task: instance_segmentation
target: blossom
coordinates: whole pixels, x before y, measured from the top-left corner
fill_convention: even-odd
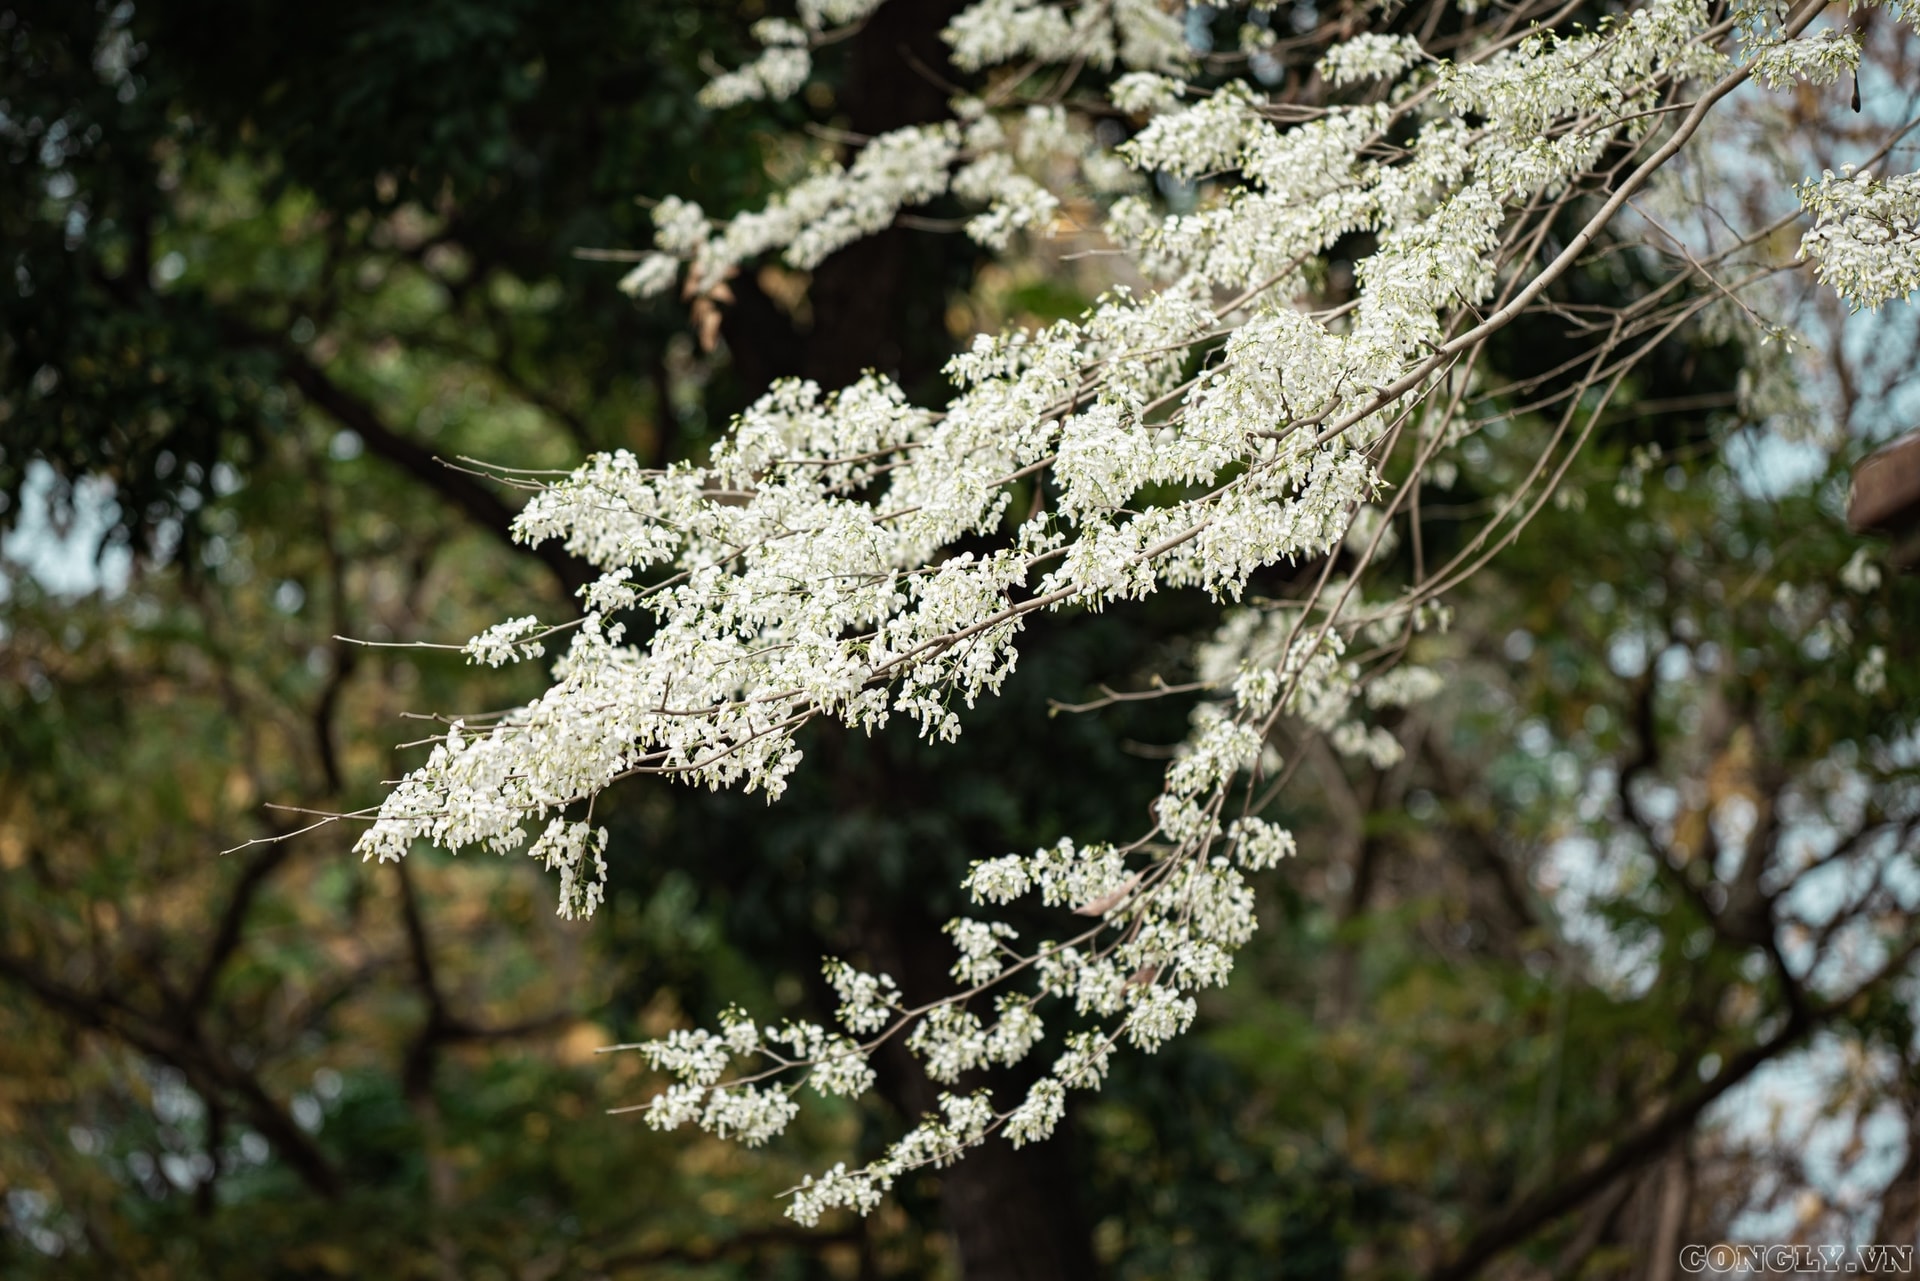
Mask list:
[[[496,668],[509,662],[542,656],[545,652],[543,644],[532,636],[541,629],[537,616],[530,615],[498,623],[472,638],[463,650],[472,661]]]
[[[1064,1114],[1065,1106],[1064,1089],[1059,1081],[1051,1077],[1043,1077],[1030,1088],[1028,1096],[1014,1111],[1007,1122],[1007,1140],[1017,1147],[1049,1137]]]
[[[1886,652],[1883,646],[1875,645],[1869,647],[1864,658],[1855,671],[1853,681],[1856,691],[1864,696],[1874,697],[1886,688]]]
[[[1920,172],[1880,181],[1865,170],[1837,175],[1829,169],[1819,178],[1795,187],[1803,207],[1815,216],[1814,225],[1803,235],[1798,256],[1815,262],[1816,276],[1859,309],[1876,310],[1888,300],[1904,298],[1920,288]]]
[[[637,298],[653,297],[670,289],[678,278],[680,262],[672,255],[656,251],[645,254],[635,266],[621,278],[617,287],[624,293]]]
[[[1842,585],[1856,594],[1867,594],[1877,590],[1882,581],[1882,571],[1874,563],[1869,549],[1862,547],[1857,549],[1842,568],[1839,575]]]
[[[765,259],[806,270],[934,199],[960,202],[967,235],[992,254],[1083,219],[1128,267],[1081,315],[977,338],[945,367],[952,394],[935,410],[878,371],[840,388],[782,379],[746,408],[705,458],[652,469],[616,450],[539,484],[512,527],[523,543],[556,543],[597,571],[569,624],[509,619],[467,643],[473,662],[536,659],[565,630],[545,693],[478,730],[458,721],[387,796],[357,847],[365,858],[400,859],[419,842],[529,853],[556,877],[562,915],[589,916],[604,898],[606,832],[577,817],[613,782],[640,772],[778,797],[802,763],[799,730],[817,717],[869,732],[900,717],[937,742],[962,733],[965,709],[997,694],[1018,666],[1026,623],[1042,611],[1117,608],[1165,589],[1200,588],[1222,603],[1220,625],[1193,648],[1190,728],[1165,768],[1150,824],[1130,843],[1055,842],[974,862],[962,886],[987,911],[1021,901],[1049,926],[1028,941],[997,919],[953,919],[951,991],[907,996],[891,976],[826,960],[839,1030],[800,1020],[762,1027],[740,1010],[638,1047],[672,1082],[645,1107],[648,1122],[761,1144],[793,1120],[800,1088],[855,1098],[874,1087],[873,1053],[895,1037],[937,1083],[1029,1058],[1051,1025],[1065,1047],[1017,1104],[950,1092],[868,1165],[804,1178],[788,1210],[803,1225],[836,1207],[867,1213],[908,1170],[948,1164],[998,1133],[1018,1146],[1054,1132],[1069,1089],[1098,1089],[1120,1044],[1150,1054],[1192,1026],[1199,991],[1225,983],[1257,924],[1252,880],[1296,854],[1294,835],[1251,810],[1261,783],[1278,769],[1276,725],[1383,769],[1405,750],[1377,714],[1437,695],[1443,671],[1397,659],[1415,633],[1446,627],[1446,605],[1419,595],[1368,599],[1369,561],[1389,553],[1402,498],[1461,474],[1468,423],[1453,411],[1487,339],[1525,310],[1740,80],[1832,82],[1859,57],[1850,36],[1801,34],[1761,8],[1740,9],[1728,49],[1703,0],[1652,0],[1594,25],[1430,54],[1412,36],[1363,33],[1325,50],[1317,66],[1330,87],[1394,80],[1301,110],[1250,79],[1200,66],[1179,18],[1152,0],[973,0],[943,32],[960,73],[1019,70],[955,101],[954,116],[815,151],[809,173],[726,220],[672,195],[653,208],[654,242],[619,286],[638,298],[683,288],[708,310],[727,300],[726,282]],[[1842,170],[1796,189],[1812,220],[1799,253],[1854,306],[1872,308],[1920,288],[1920,179]],[[756,23],[760,53],[705,87],[709,106],[790,95],[812,74],[811,50],[871,14],[881,0],[801,0],[795,18]],[[1578,242],[1535,258],[1572,193],[1608,192]],[[1256,574],[1324,561],[1311,594],[1260,601]],[[1639,449],[1622,472],[1618,496],[1636,504],[1658,455]],[[1885,652],[1868,646],[1852,680],[1863,697],[1885,690]],[[1349,299],[1330,305],[1321,286],[1358,243]],[[1850,592],[1872,592],[1880,571],[1860,552],[1839,576]],[[1031,63],[1073,91],[1019,97]],[[1413,475],[1387,464],[1409,440],[1419,447]],[[1186,184],[1179,204],[1156,204],[1154,185]],[[1701,104],[1683,117],[1668,110],[1679,91]]]
[[[1419,58],[1422,53],[1419,43],[1410,36],[1391,36],[1375,33],[1366,33],[1330,49],[1322,58],[1317,68],[1332,85],[1341,86],[1365,79],[1395,76]]]

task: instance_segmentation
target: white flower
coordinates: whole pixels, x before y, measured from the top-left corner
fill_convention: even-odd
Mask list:
[[[955,67],[969,72],[1024,56],[1056,61],[1071,55],[1074,43],[1074,27],[1060,7],[1031,0],[979,0],[963,9],[943,32]]]
[[[1420,44],[1410,36],[1390,36],[1368,32],[1333,48],[1323,56],[1318,66],[1320,73],[1333,85],[1342,86],[1364,79],[1392,77],[1398,74],[1421,56]]]
[[[528,850],[529,856],[541,860],[548,871],[559,873],[557,913],[567,919],[591,917],[603,899],[608,869],[603,857],[607,840],[607,830],[603,827],[595,829],[583,822],[568,822],[556,817]]]
[[[987,1065],[989,1061],[987,1037],[978,1017],[955,1005],[943,1004],[928,1012],[916,1025],[906,1045],[919,1056],[930,1078],[939,1082],[953,1082],[964,1072]]]
[[[799,0],[798,8],[802,21],[809,30],[820,30],[825,28],[842,26],[861,20],[878,8],[882,0]]]
[[[706,1092],[702,1087],[683,1084],[670,1087],[652,1099],[646,1107],[645,1118],[651,1129],[672,1130],[698,1119]]]
[[[886,974],[869,974],[855,970],[843,961],[829,960],[825,965],[825,976],[842,1001],[836,1014],[842,1024],[856,1034],[872,1033],[886,1026],[899,1004],[898,990],[894,980]]]
[[[1388,769],[1404,757],[1404,748],[1383,726],[1368,727],[1354,721],[1347,721],[1333,728],[1327,740],[1342,755],[1365,758],[1375,769]]]
[[[1064,1090],[1060,1082],[1052,1077],[1043,1077],[1030,1088],[1027,1098],[1009,1115],[1006,1127],[1007,1138],[1015,1148],[1050,1137],[1064,1113],[1065,1107]]]
[[[781,1133],[798,1112],[798,1105],[783,1091],[750,1085],[717,1087],[710,1094],[700,1121],[702,1127],[722,1138],[734,1138],[749,1147],[758,1146]]]
[[[670,290],[677,281],[681,263],[672,255],[654,251],[643,256],[637,265],[625,274],[617,284],[620,291],[636,298],[652,297]]]
[[[972,895],[976,902],[1006,903],[1025,894],[1031,887],[1025,859],[1017,855],[1007,855],[998,858],[976,862],[963,885]]]
[[[1820,179],[1802,184],[1795,189],[1805,210],[1815,215],[1815,224],[1803,236],[1798,256],[1816,263],[1816,276],[1859,309],[1875,310],[1889,300],[1904,298],[1920,288],[1920,173],[1906,174],[1882,182],[1865,171],[1839,177],[1829,170]]]
[[[1034,1012],[1034,1002],[1006,993],[995,1002],[1000,1016],[988,1034],[987,1054],[992,1061],[1010,1065],[1021,1061],[1044,1033],[1044,1024]]]
[[[708,233],[708,224],[700,205],[669,195],[654,207],[652,216],[656,228],[655,242],[660,249],[676,256],[687,256],[700,246]]]
[[[1373,677],[1366,685],[1366,700],[1369,707],[1406,707],[1429,700],[1439,693],[1445,684],[1439,674],[1431,669],[1415,665],[1397,667]]]
[[[1064,1084],[1074,1088],[1098,1088],[1104,1081],[1110,1062],[1112,1042],[1092,1032],[1079,1032],[1068,1037],[1068,1048],[1053,1065],[1052,1074]]]
[[[1843,586],[1857,594],[1868,594],[1878,589],[1882,581],[1882,571],[1874,564],[1869,548],[1861,547],[1856,550],[1842,569],[1839,576]]]
[[[1171,989],[1156,984],[1148,986],[1140,1000],[1133,1006],[1126,1023],[1128,1039],[1137,1047],[1152,1053],[1174,1036],[1187,1030],[1198,1008],[1193,998],[1179,995]]]
[[[1857,69],[1860,57],[1858,38],[1849,32],[1826,29],[1807,37],[1783,41],[1761,51],[1752,60],[1753,76],[1771,89],[1778,89],[1797,80],[1816,85],[1829,85]]]
[[[760,1045],[759,1029],[748,1015],[736,1007],[730,1007],[721,1013],[722,1038],[734,1055],[747,1055],[756,1051]]]
[[[1111,99],[1117,108],[1131,114],[1149,114],[1171,110],[1178,106],[1185,87],[1183,81],[1149,72],[1131,72],[1117,79],[1110,88]]]
[[[1235,820],[1229,827],[1228,834],[1236,860],[1251,871],[1267,870],[1298,852],[1295,838],[1291,832],[1256,817],[1246,817]]]
[[[498,623],[471,639],[463,650],[472,661],[496,668],[506,663],[544,655],[544,647],[538,639],[527,639],[531,634],[541,630],[538,617],[530,615]]]
[[[1886,688],[1886,653],[1884,647],[1875,645],[1870,647],[1854,674],[1853,683],[1857,691],[1863,696],[1874,697]]]
[[[872,1089],[876,1076],[866,1057],[853,1043],[837,1037],[826,1049],[809,1075],[809,1081],[820,1094],[831,1096],[859,1097]]]
[[[939,1083],[1027,1059],[1061,1018],[1066,1048],[1020,1104],[1001,1114],[986,1094],[948,1095],[870,1164],[804,1179],[788,1212],[807,1225],[836,1207],[868,1213],[908,1171],[953,1163],[1000,1125],[1016,1146],[1052,1132],[1070,1088],[1099,1088],[1119,1041],[1152,1052],[1192,1025],[1196,991],[1225,982],[1258,923],[1248,877],[1293,857],[1295,837],[1244,806],[1279,769],[1274,726],[1386,769],[1404,748],[1366,713],[1434,697],[1443,675],[1397,658],[1416,633],[1447,628],[1448,606],[1421,594],[1368,595],[1367,548],[1388,552],[1403,500],[1475,466],[1457,396],[1481,396],[1483,343],[1575,262],[1545,232],[1570,193],[1595,192],[1601,222],[1647,179],[1615,162],[1687,136],[1716,95],[1683,86],[1706,78],[1833,81],[1858,58],[1849,36],[1787,37],[1772,10],[1738,9],[1737,68],[1704,0],[1650,0],[1586,29],[1486,44],[1469,28],[1436,60],[1408,36],[1364,33],[1324,51],[1318,65],[1329,86],[1390,81],[1302,109],[1259,83],[1274,58],[1208,59],[1203,83],[1179,13],[1155,0],[973,0],[946,27],[953,65],[981,83],[942,119],[849,141],[790,140],[805,174],[724,221],[675,196],[653,209],[654,245],[619,285],[638,298],[685,286],[704,318],[764,262],[807,270],[929,201],[960,201],[968,234],[992,252],[1072,225],[1118,257],[1111,289],[1075,318],[977,338],[945,367],[952,387],[935,412],[879,372],[840,388],[776,381],[696,460],[650,469],[626,452],[601,453],[536,491],[512,522],[516,540],[557,544],[599,571],[561,629],[524,616],[485,630],[463,649],[477,663],[542,657],[547,638],[571,630],[545,693],[478,730],[458,721],[386,798],[356,849],[392,861],[421,843],[530,853],[558,882],[561,914],[590,914],[604,895],[606,832],[575,819],[603,789],[636,772],[779,795],[800,763],[800,728],[819,717],[868,733],[904,716],[928,739],[948,740],[1015,672],[1027,622],[1040,612],[1115,608],[1163,590],[1196,588],[1233,607],[1189,655],[1198,699],[1151,814],[1130,843],[1055,843],[973,863],[963,887],[983,906],[1020,900],[1057,935],[1025,944],[1003,921],[953,920],[952,988],[904,996],[891,977],[827,960],[839,1031],[804,1020],[759,1027],[739,1009],[640,1047],[674,1081],[646,1107],[648,1123],[763,1143],[791,1122],[800,1086],[854,1098],[874,1088],[873,1053],[896,1034]],[[1800,252],[1853,305],[1871,308],[1920,288],[1920,174],[1881,179],[1843,169],[1797,189],[1813,220]],[[703,91],[714,106],[794,93],[811,73],[810,53],[873,12],[880,0],[800,0],[796,18],[757,22],[760,53]],[[1811,651],[1842,652],[1852,633],[1820,588],[1781,587],[1781,618]],[[1657,455],[1642,447],[1620,473],[1617,497],[1638,505]],[[1869,647],[1852,676],[1863,697],[1886,690],[1886,653]],[[1862,549],[1838,575],[1849,592],[1874,592],[1881,572]],[[1362,246],[1344,302],[1328,306],[1329,264]],[[1276,581],[1322,584],[1283,602],[1258,597]],[[1779,391],[1747,386],[1743,410],[1776,403]],[[1695,140],[1686,152],[1708,170],[1726,158]],[[1403,470],[1408,444],[1424,450],[1424,472]]]
[[[961,957],[951,969],[952,976],[965,986],[977,986],[991,982],[1004,968],[1001,956],[1006,944],[1017,937],[1015,931],[1003,922],[984,922],[962,918],[950,921],[944,929],[952,937]]]
[[[727,1042],[704,1031],[683,1029],[672,1032],[665,1038],[644,1044],[640,1049],[654,1068],[671,1072],[687,1084],[697,1088],[710,1086],[717,1082],[730,1061],[732,1051]]]

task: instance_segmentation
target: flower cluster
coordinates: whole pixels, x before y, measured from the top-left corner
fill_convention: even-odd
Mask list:
[[[1446,622],[1427,590],[1370,602],[1360,589],[1369,562],[1391,548],[1401,504],[1468,430],[1450,411],[1487,338],[1523,312],[1684,142],[1712,102],[1748,77],[1830,80],[1856,56],[1843,38],[1802,38],[1807,20],[1753,19],[1746,61],[1729,54],[1703,0],[1655,0],[1587,31],[1533,33],[1436,58],[1408,36],[1358,35],[1318,60],[1329,99],[1311,110],[1285,110],[1252,78],[1199,87],[1180,20],[1150,0],[976,0],[946,29],[954,66],[967,73],[1019,62],[1114,74],[1097,114],[1059,89],[1022,102],[1012,73],[986,97],[957,99],[953,119],[886,132],[725,223],[676,198],[657,205],[655,247],[621,284],[639,296],[684,286],[711,308],[731,275],[768,254],[803,269],[948,193],[978,208],[967,234],[994,250],[1052,229],[1067,198],[1105,202],[1104,241],[1128,255],[1132,272],[1077,319],[978,339],[947,366],[953,397],[936,413],[878,373],[842,389],[784,380],[752,404],[706,461],[649,469],[624,452],[598,456],[537,493],[514,522],[523,542],[555,540],[598,570],[547,692],[472,736],[458,722],[388,797],[358,847],[367,858],[400,859],[418,842],[506,851],[525,845],[559,876],[563,913],[589,914],[602,896],[604,833],[573,817],[616,780],[643,772],[778,795],[800,761],[795,732],[815,716],[867,730],[904,716],[932,739],[958,735],[962,709],[996,693],[1013,670],[1025,621],[1039,611],[1106,608],[1169,587],[1197,587],[1234,606],[1198,652],[1191,731],[1167,768],[1150,829],[1128,845],[1058,844],[976,862],[964,887],[986,909],[1026,899],[1062,925],[1030,943],[991,918],[951,921],[953,992],[914,1005],[891,977],[828,961],[839,1029],[801,1022],[761,1027],[740,1013],[639,1047],[674,1083],[645,1107],[649,1122],[762,1143],[790,1123],[800,1087],[854,1097],[871,1088],[876,1047],[896,1037],[950,1093],[875,1162],[806,1179],[790,1209],[805,1224],[836,1206],[869,1211],[905,1171],[950,1162],[995,1132],[1020,1145],[1051,1134],[1073,1089],[1098,1088],[1118,1044],[1152,1052],[1192,1023],[1197,992],[1224,982],[1256,925],[1249,877],[1291,857],[1294,837],[1256,814],[1255,785],[1281,768],[1272,737],[1282,720],[1380,768],[1402,749],[1373,714],[1435,695],[1440,676],[1397,659],[1414,633]],[[1799,192],[1817,220],[1801,251],[1855,305],[1874,306],[1920,285],[1920,179],[1828,175]],[[793,92],[824,32],[865,18],[878,0],[801,0],[798,22],[761,22],[762,56],[707,87],[715,104]],[[1051,1044],[1052,1065],[1017,1101],[959,1088],[966,1074],[1023,1059]],[[557,631],[523,617],[476,636],[467,652],[486,664],[534,656]],[[1329,560],[1311,597],[1282,602],[1248,600],[1253,575],[1271,566]],[[1323,292],[1334,250],[1367,237],[1344,300]],[[1563,251],[1555,218],[1585,206],[1599,211]],[[1191,207],[1156,206],[1153,182],[1195,184]],[[1389,487],[1384,461],[1411,441],[1414,472]],[[1095,114],[1135,130],[1118,149],[1099,142]],[[1885,682],[1871,652],[1855,680],[1862,692]]]
[[[1876,310],[1888,300],[1902,299],[1920,289],[1920,172],[1879,180],[1866,170],[1836,174],[1830,170],[1795,189],[1803,207],[1815,216],[1815,225],[1802,237],[1800,257],[1813,259],[1817,276],[1858,309]]]
[[[752,35],[763,45],[763,52],[744,66],[715,76],[699,94],[700,103],[711,108],[723,108],[763,99],[778,101],[789,97],[805,85],[813,69],[810,48],[836,28],[843,28],[867,18],[882,0],[802,0],[798,7],[799,23],[779,18],[765,18],[753,24]]]
[[[1424,53],[1418,42],[1411,37],[1368,33],[1336,46],[1323,56],[1319,64],[1320,73],[1333,85],[1342,86],[1363,80],[1397,76]]]

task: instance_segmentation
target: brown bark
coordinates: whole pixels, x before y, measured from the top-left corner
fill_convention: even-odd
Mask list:
[[[996,1138],[944,1174],[942,1185],[942,1202],[956,1240],[963,1276],[969,1281],[1073,1281],[1098,1275],[1075,1195],[1075,1182],[1068,1166],[1070,1133],[1064,1129],[1044,1143],[1017,1150]]]
[[[818,266],[809,293],[814,322],[806,346],[804,374],[830,389],[850,383],[871,368],[910,384],[929,374],[944,358],[944,335],[925,341],[924,325],[915,325],[916,305],[943,312],[943,298],[923,299],[921,290],[943,291],[944,281],[920,279],[914,269],[928,233],[894,227],[849,245]],[[961,6],[953,0],[917,0],[913,3],[882,5],[850,46],[847,79],[841,98],[849,130],[865,137],[944,118],[950,89],[938,81],[950,74],[939,32]],[[958,236],[947,243],[968,254]]]

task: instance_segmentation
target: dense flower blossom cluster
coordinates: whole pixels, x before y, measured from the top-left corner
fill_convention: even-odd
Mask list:
[[[1074,321],[978,339],[947,368],[956,394],[935,413],[878,373],[842,389],[786,380],[755,402],[706,462],[648,469],[626,453],[599,456],[535,495],[514,525],[523,541],[555,540],[599,570],[545,694],[477,733],[458,723],[386,800],[358,848],[394,860],[420,842],[507,852],[526,846],[560,875],[563,912],[590,913],[601,895],[603,833],[574,816],[613,781],[643,772],[779,794],[800,761],[795,732],[817,715],[869,730],[901,715],[938,740],[961,732],[960,709],[997,692],[1014,668],[1024,621],[1037,611],[1105,607],[1178,586],[1238,602],[1260,569],[1352,555],[1305,600],[1235,606],[1195,657],[1202,696],[1146,831],[1127,845],[1058,845],[978,861],[964,885],[983,910],[1029,897],[1074,925],[1030,943],[991,918],[952,921],[954,991],[912,1004],[891,977],[828,961],[839,1025],[760,1026],[742,1013],[637,1048],[677,1082],[646,1106],[649,1121],[762,1143],[796,1115],[798,1089],[857,1096],[873,1085],[872,1052],[896,1035],[949,1093],[875,1163],[807,1179],[790,1209],[805,1224],[836,1206],[868,1211],[906,1170],[950,1162],[997,1131],[1018,1145],[1052,1133],[1070,1090],[1098,1087],[1120,1043],[1151,1052],[1191,1024],[1197,991],[1223,983],[1256,924],[1248,876],[1286,860],[1294,838],[1259,816],[1253,787],[1280,767],[1269,740],[1281,718],[1378,767],[1399,759],[1400,743],[1371,714],[1437,693],[1435,673],[1371,659],[1446,621],[1430,590],[1370,601],[1360,588],[1407,491],[1467,430],[1451,413],[1486,338],[1524,311],[1742,80],[1830,82],[1858,59],[1849,34],[1803,35],[1816,9],[1717,23],[1703,0],[1654,0],[1590,31],[1526,32],[1434,56],[1408,35],[1363,34],[1327,48],[1317,72],[1336,94],[1306,110],[1271,100],[1255,78],[1199,89],[1181,18],[1151,0],[977,0],[945,33],[961,72],[1029,62],[1101,73],[1132,137],[1108,149],[1085,109],[995,92],[956,101],[954,119],[883,133],[754,210],[720,223],[677,198],[656,207],[657,245],[622,285],[634,293],[707,292],[767,254],[806,269],[912,207],[949,194],[979,209],[966,233],[995,250],[1051,230],[1065,201],[1105,202],[1104,234],[1138,273]],[[1816,221],[1801,250],[1847,298],[1872,307],[1920,283],[1920,177],[1826,176],[1800,192]],[[796,22],[761,22],[762,56],[709,86],[717,105],[794,92],[809,74],[809,48],[871,12],[878,0],[809,0]],[[492,664],[536,655],[561,631],[522,617],[474,638],[469,655]],[[1053,1044],[1053,1065],[1019,1100],[964,1086],[971,1072],[1020,1060]],[[1345,301],[1320,293],[1328,251],[1359,232],[1373,238]],[[1189,213],[1156,206],[1148,180],[1211,184]],[[1591,218],[1574,243],[1551,247],[1548,224],[1569,207]],[[1382,465],[1397,447],[1413,454],[1412,472],[1390,489]],[[629,643],[622,618],[651,618],[644,643]]]
[[[1803,237],[1800,254],[1815,261],[1817,276],[1858,308],[1875,309],[1890,300],[1902,300],[1920,288],[1920,172],[1881,180],[1864,171],[1836,174],[1830,171],[1796,189],[1803,206],[1815,216],[1815,224]]]
[[[786,99],[805,85],[812,71],[811,46],[831,37],[832,29],[845,27],[867,18],[882,0],[802,0],[798,7],[799,23],[780,18],[766,18],[755,24],[751,33],[764,47],[762,54],[744,66],[716,77],[701,92],[700,101],[710,107],[726,107],[757,99]]]

